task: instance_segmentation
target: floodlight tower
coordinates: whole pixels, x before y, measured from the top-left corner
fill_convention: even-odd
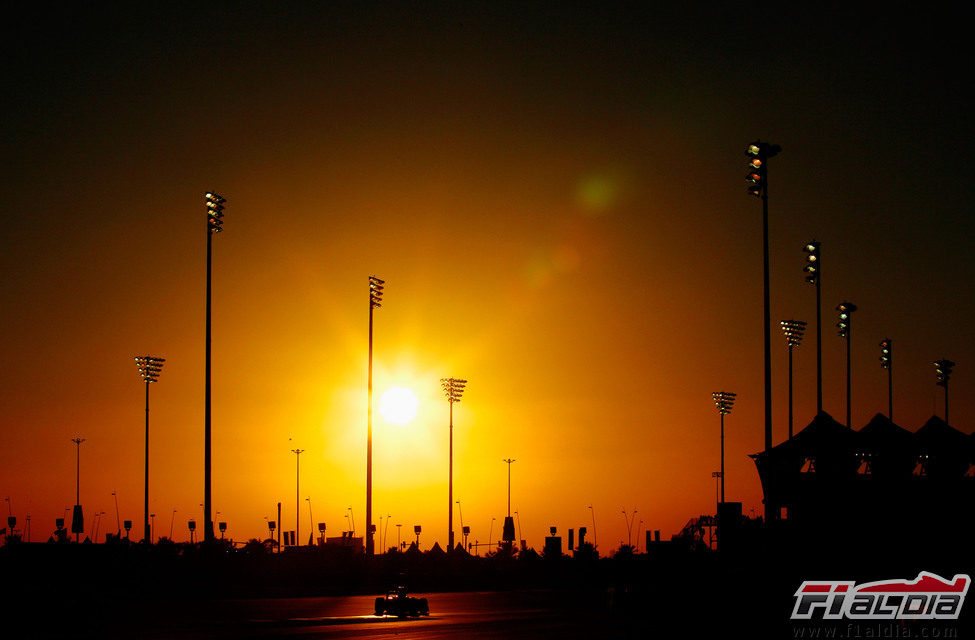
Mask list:
[[[454,549],[454,534],[452,526],[452,507],[453,503],[452,492],[452,476],[453,426],[452,422],[453,404],[460,401],[467,384],[467,380],[450,377],[441,379],[441,383],[444,394],[449,404],[449,454],[448,487],[448,545],[450,549]]]
[[[746,190],[748,194],[758,197],[762,200],[763,218],[763,328],[764,350],[764,441],[766,454],[772,449],[771,381],[771,344],[769,253],[768,174],[768,160],[781,152],[781,146],[757,140],[747,146],[746,153],[749,169],[746,180],[750,183]],[[771,505],[769,502],[766,506],[766,522],[771,520]]]
[[[885,338],[880,343],[881,353],[880,360],[882,368],[887,370],[888,374],[888,418],[893,423],[892,380],[892,342],[890,338]]]
[[[212,493],[211,440],[211,291],[212,269],[212,237],[222,231],[225,199],[213,192],[206,192],[205,197],[207,217],[206,226],[207,241],[206,260],[205,349],[205,388],[204,487],[204,542],[213,543],[215,539],[211,515],[212,505],[211,497]]]
[[[149,498],[149,388],[150,384],[158,381],[165,359],[147,355],[135,357],[138,370],[145,383],[145,453],[144,486],[144,540],[147,545],[150,541]]]
[[[937,385],[943,387],[945,391],[944,397],[945,399],[945,423],[949,424],[949,404],[948,385],[952,370],[955,364],[952,360],[942,359],[934,362],[934,366],[936,367]]]
[[[788,365],[789,369],[788,382],[788,431],[789,439],[793,438],[793,350],[800,346],[806,326],[806,322],[799,320],[785,320],[779,322],[786,339],[788,347]]]
[[[821,243],[813,239],[803,247],[807,255],[804,269],[806,282],[814,285],[816,292],[816,338],[817,360],[817,416],[822,412],[823,385],[822,374],[822,336],[821,327],[822,323],[821,294]]]
[[[736,393],[721,391],[712,393],[713,399],[720,415],[720,457],[721,489],[720,502],[725,503],[725,461],[724,446],[724,416],[730,413],[736,398]]]
[[[369,311],[368,334],[368,414],[367,437],[367,468],[366,491],[366,555],[374,555],[374,543],[372,519],[372,424],[373,402],[373,310],[381,307],[381,303],[385,281],[373,276],[369,276]]]
[[[849,302],[842,302],[835,308],[839,313],[839,322],[837,323],[838,335],[846,340],[847,347],[846,362],[847,392],[846,423],[848,428],[851,428],[851,347],[852,325],[852,313],[857,310],[857,306]]]

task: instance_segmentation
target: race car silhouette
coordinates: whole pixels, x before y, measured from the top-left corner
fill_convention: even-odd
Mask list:
[[[421,615],[429,616],[429,606],[426,598],[415,598],[407,596],[406,587],[400,586],[392,590],[386,592],[385,596],[377,597],[375,601],[375,615],[379,616],[388,615],[400,617],[417,617]]]

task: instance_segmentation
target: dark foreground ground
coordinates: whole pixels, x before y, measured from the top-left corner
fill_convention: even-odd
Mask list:
[[[851,580],[914,579],[922,569],[949,578],[958,573],[975,574],[972,553],[949,547],[889,555],[865,547],[840,554],[813,549],[800,553],[757,547],[730,554],[695,552],[662,546],[647,554],[609,558],[471,557],[421,554],[371,558],[330,554],[315,550],[254,557],[222,550],[113,548],[109,545],[28,545],[0,550],[0,619],[7,630],[26,624],[27,637],[110,638],[374,638],[716,638],[742,634],[751,638],[835,637],[840,638],[973,637],[973,605],[969,604],[958,622],[827,624],[821,621],[801,624],[789,620],[795,592],[802,580]],[[431,617],[414,620],[372,617],[374,595],[400,582],[430,601]]]

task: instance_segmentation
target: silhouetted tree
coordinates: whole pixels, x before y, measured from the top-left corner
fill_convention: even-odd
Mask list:
[[[22,536],[19,534],[10,534],[5,537],[4,546],[13,546],[18,544],[22,542]]]
[[[585,542],[577,547],[577,548],[574,552],[574,558],[584,560],[591,560],[598,559],[599,555],[595,546],[589,542]]]
[[[271,539],[260,540],[256,538],[251,538],[243,547],[243,552],[252,555],[269,555],[273,550],[275,541]]]

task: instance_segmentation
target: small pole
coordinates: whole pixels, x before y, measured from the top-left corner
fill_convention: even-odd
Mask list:
[[[510,459],[504,459],[503,462],[507,463],[508,467],[508,481],[507,504],[507,516],[510,517],[511,515],[511,464],[517,460],[508,458]]]
[[[296,454],[296,518],[295,541],[295,545],[300,545],[299,525],[300,523],[300,455],[304,450],[298,449],[293,449],[292,452]]]

